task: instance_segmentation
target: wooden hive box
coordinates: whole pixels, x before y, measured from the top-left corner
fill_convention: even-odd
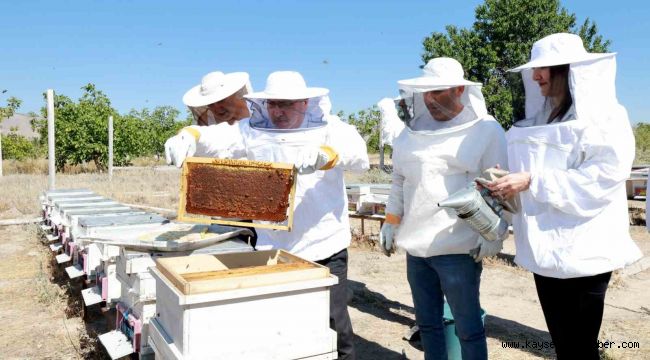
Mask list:
[[[285,230],[291,230],[293,219],[293,209],[296,179],[297,175],[294,166],[290,164],[244,160],[221,159],[190,157],[184,161],[181,180],[181,190],[178,214],[178,221],[266,228]],[[241,219],[263,221],[254,223],[242,222]]]
[[[336,359],[336,333],[329,328],[329,288],[337,282],[336,277],[330,274],[328,268],[305,260],[281,250],[264,251],[156,259],[157,266],[149,269],[156,280],[156,316],[151,322],[149,327],[151,343],[157,358],[173,359]]]
[[[156,259],[157,268],[182,294],[191,295],[219,291],[249,288],[287,283],[297,281],[325,278],[329,276],[328,268],[293,255],[283,250],[269,250],[263,251],[210,255],[200,254],[189,257],[182,257],[160,258]]]

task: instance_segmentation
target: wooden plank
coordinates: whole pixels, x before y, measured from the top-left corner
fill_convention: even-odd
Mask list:
[[[230,220],[225,220],[216,218],[212,218],[205,216],[190,216],[185,212],[177,217],[177,221],[182,222],[186,222],[204,224],[216,224],[233,226],[248,227],[262,228],[266,229],[283,230],[289,231],[292,229],[287,225],[271,223],[254,223]],[[293,212],[291,210],[291,215]],[[180,215],[180,209],[179,212]]]
[[[196,280],[188,282],[189,288],[185,294],[188,295],[237,289],[248,288],[287,283],[297,281],[303,281],[324,278],[329,275],[329,268],[324,268],[313,267],[299,270],[268,273],[259,273],[255,275],[247,276],[235,276],[225,277],[220,279]],[[272,266],[290,265],[292,264],[281,264]]]
[[[295,197],[297,178],[297,169],[294,168],[294,172],[295,176],[294,182],[290,192],[289,207],[288,212],[289,210],[287,225],[287,231],[291,231],[292,230],[293,220],[294,211]]]
[[[189,285],[185,279],[181,275],[188,272],[210,271],[228,269],[221,262],[212,255],[202,254],[198,254],[191,257],[187,256],[180,257],[158,258],[155,260],[158,271],[177,287],[180,291],[185,292],[189,291]]]
[[[270,273],[276,273],[308,269],[314,268],[314,266],[308,263],[282,263],[282,264],[254,266],[232,269],[213,271],[190,273],[181,274],[181,277],[187,281],[213,280],[217,280],[230,277],[257,276]]]
[[[263,168],[292,169],[295,167],[291,164],[275,162],[269,162],[249,160],[223,159],[216,158],[194,157],[187,157],[184,164],[189,162],[194,163],[212,164],[213,165],[229,167],[238,166],[244,167],[259,168]]]
[[[179,274],[219,270],[228,269],[218,258],[213,255],[207,254],[197,254],[192,256],[170,257],[161,257],[155,259],[158,268],[164,268]]]

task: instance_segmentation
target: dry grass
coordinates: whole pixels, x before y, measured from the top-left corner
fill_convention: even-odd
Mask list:
[[[20,161],[10,159],[8,160],[3,160],[3,173],[6,175],[25,174],[44,175],[48,174],[48,163],[47,159],[28,159]],[[142,167],[165,166],[165,157],[153,156],[151,157],[144,157],[136,158],[131,161],[132,165],[136,167]],[[97,173],[98,171],[94,163],[85,163],[78,165],[65,165],[63,173],[68,174],[68,175],[84,173]]]
[[[346,184],[365,183],[363,184],[376,183],[382,183],[387,184],[391,182],[391,175],[387,173],[376,168],[373,168],[366,172],[358,174],[360,173],[345,172],[345,180]]]
[[[65,173],[57,173],[56,180],[56,188],[60,189],[69,188],[88,188],[101,195],[123,203],[146,205],[174,210],[177,206],[180,186],[180,171],[174,167],[160,166],[164,160],[152,158],[141,158],[136,161],[141,167],[118,168],[114,170],[113,180],[109,182],[107,173],[99,173],[92,164],[67,168]],[[22,162],[10,161],[4,161],[4,177],[0,178],[0,219],[18,218],[38,215],[39,209],[38,196],[47,189],[48,181],[46,160],[27,160]],[[377,169],[373,169],[363,174],[345,173],[346,183],[390,183],[390,175]]]
[[[180,172],[177,168],[166,167],[162,168],[130,168],[126,170],[115,170],[112,182],[108,180],[107,173],[56,174],[56,188],[88,188],[99,194],[123,203],[140,204],[170,209],[174,209],[178,204]],[[38,215],[40,210],[37,196],[47,188],[48,180],[47,175],[23,174],[16,175],[8,175],[0,178],[0,219],[17,218]]]

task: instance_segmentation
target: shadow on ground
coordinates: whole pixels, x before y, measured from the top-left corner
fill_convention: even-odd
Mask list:
[[[360,311],[374,316],[378,318],[394,322],[404,325],[411,326],[415,324],[412,318],[401,314],[402,313],[414,314],[413,307],[400,303],[400,302],[388,299],[382,294],[368,289],[364,283],[348,279],[349,288],[352,289],[352,298],[349,302],[349,306],[353,307]]]
[[[551,340],[550,334],[546,331],[539,330],[522,324],[515,321],[493,316],[488,314],[485,319],[485,328],[487,337],[497,339],[502,344],[512,345],[517,344],[519,350],[527,352],[536,356],[551,359],[555,358],[555,354],[554,349],[550,348]]]

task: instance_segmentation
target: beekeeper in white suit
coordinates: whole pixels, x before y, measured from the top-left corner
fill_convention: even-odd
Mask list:
[[[190,153],[197,156],[203,156],[207,154],[226,158],[241,157],[246,156],[240,150],[241,141],[239,127],[234,125],[238,121],[250,117],[250,108],[244,96],[252,91],[248,73],[242,72],[225,73],[218,71],[208,73],[202,77],[201,83],[188,90],[183,97],[183,101],[193,115],[193,125],[184,128],[175,136],[168,139],[165,144],[167,163],[175,163],[180,167],[185,157]],[[218,143],[196,143],[202,132],[204,136],[219,139]],[[210,126],[210,125],[222,124],[219,126]]]
[[[387,207],[386,221],[380,232],[380,243],[388,253],[395,244],[407,251],[407,274],[415,306],[416,322],[419,327],[426,359],[447,359],[444,334],[443,316],[444,296],[452,310],[463,357],[467,359],[487,359],[487,348],[479,299],[480,278],[483,258],[497,254],[501,248],[503,239],[488,242],[456,216],[455,212],[436,206],[439,202],[468,185],[486,169],[506,163],[506,148],[504,131],[499,123],[487,113],[480,84],[464,79],[462,65],[454,59],[442,57],[431,60],[425,65],[423,76],[398,82],[406,107],[405,117],[407,126],[393,142],[393,170],[391,191]],[[469,253],[480,246],[480,251],[473,256]]]
[[[381,128],[380,137],[383,144],[386,145],[393,146],[393,142],[397,138],[404,128],[405,126],[404,122],[400,119],[396,105],[395,99],[383,98],[377,104],[380,113],[381,123]],[[402,99],[398,97],[397,102],[402,101]]]
[[[234,153],[244,153],[246,159],[290,163],[296,164],[299,174],[297,178],[293,227],[292,232],[258,229],[257,249],[285,249],[294,254],[329,267],[331,272],[339,278],[339,283],[330,289],[330,311],[331,325],[338,335],[338,350],[340,359],[354,359],[353,332],[347,309],[347,279],[348,255],[347,250],[351,239],[343,170],[364,171],[370,167],[365,143],[355,128],[330,114],[331,108],[326,88],[307,87],[301,74],[291,71],[278,71],[270,74],[264,91],[246,95],[252,106],[251,118],[240,121],[239,126],[241,143]],[[223,143],[218,131],[213,131],[201,129],[197,148],[212,149],[205,156],[219,154],[218,144]],[[192,155],[187,149],[179,149],[178,153]],[[178,166],[185,158],[175,158]]]
[[[521,71],[526,93],[526,119],[516,123],[507,133],[509,164],[512,173],[488,186],[492,193],[504,197],[519,196],[522,208],[513,220],[516,248],[515,262],[533,273],[541,306],[559,359],[599,359],[597,340],[602,319],[605,295],[612,271],[623,267],[640,258],[642,254],[630,237],[625,182],[629,176],[635,152],[635,142],[626,111],[617,101],[615,90],[615,53],[587,53],[580,37],[574,34],[561,33],[548,36],[534,43],[529,62],[512,70]]]

